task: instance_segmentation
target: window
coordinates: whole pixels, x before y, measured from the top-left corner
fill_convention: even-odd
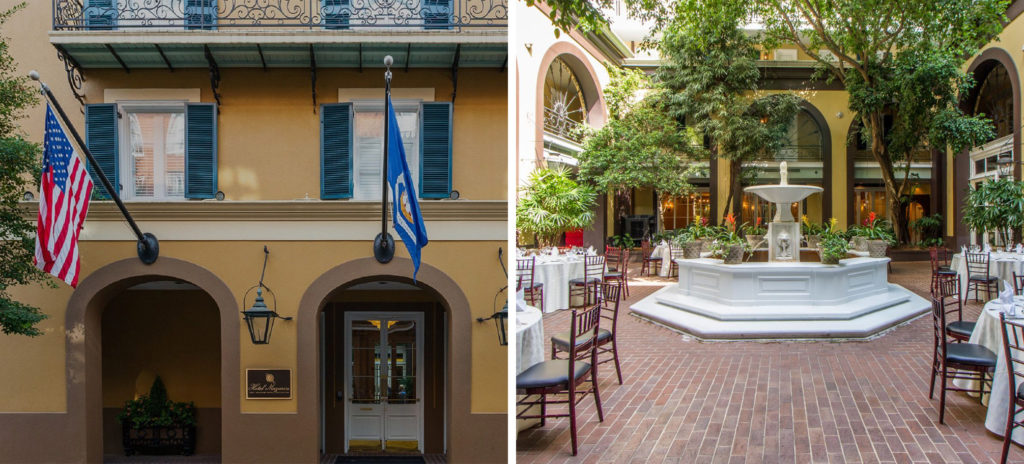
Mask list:
[[[379,201],[381,197],[382,165],[384,126],[384,105],[382,101],[375,102],[354,102],[354,164],[355,168],[353,200]],[[393,101],[407,160],[414,185],[419,192],[419,110],[419,102],[407,100]]]
[[[774,57],[776,61],[797,61],[797,50],[793,49],[776,49],[775,52],[775,57]]]
[[[122,194],[125,199],[136,200],[164,200],[185,199],[185,142],[184,105],[178,105],[160,107],[124,107],[121,156],[122,176]]]

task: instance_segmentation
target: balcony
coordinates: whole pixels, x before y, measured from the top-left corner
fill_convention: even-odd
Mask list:
[[[426,31],[463,30],[477,28],[507,28],[508,20],[507,0],[53,0],[53,31],[104,31],[134,29],[169,31],[173,30],[296,29],[335,31],[361,31],[384,30]]]

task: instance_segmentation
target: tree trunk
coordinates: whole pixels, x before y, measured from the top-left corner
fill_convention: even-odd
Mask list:
[[[616,235],[623,235],[629,232],[624,228],[624,218],[630,214],[628,214],[631,208],[632,200],[632,189],[621,189],[615,191],[616,209],[616,214],[617,216],[615,224],[617,231]]]
[[[908,236],[905,232],[908,222],[907,212],[900,200],[907,183],[905,179],[897,180],[895,176],[895,171],[884,136],[883,114],[873,113],[862,118],[862,123],[870,128],[872,136],[872,154],[880,169],[885,188],[887,209],[892,220],[894,233],[898,244],[904,243]]]
[[[742,162],[739,160],[729,160],[729,189],[725,204],[725,208],[723,212],[723,217],[731,213],[735,216],[738,223],[742,221],[741,217],[742,193],[742,186],[741,182],[742,178]]]

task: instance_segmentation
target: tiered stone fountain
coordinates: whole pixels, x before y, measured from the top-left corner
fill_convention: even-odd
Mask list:
[[[679,284],[668,286],[631,306],[633,313],[702,338],[731,339],[828,338],[866,338],[927,312],[931,305],[926,300],[900,286],[887,281],[888,258],[856,258],[841,260],[840,265],[825,265],[818,262],[799,262],[800,227],[790,213],[790,205],[822,190],[814,186],[788,185],[786,164],[782,162],[780,184],[751,187],[744,189],[776,203],[776,214],[769,226],[769,262],[735,264],[727,265],[715,259],[678,259]]]

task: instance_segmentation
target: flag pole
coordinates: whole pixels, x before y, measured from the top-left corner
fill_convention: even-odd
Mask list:
[[[395,250],[395,244],[393,238],[387,231],[387,211],[388,173],[390,114],[390,86],[392,75],[390,68],[393,63],[392,55],[388,55],[384,58],[385,72],[385,98],[383,148],[383,157],[382,180],[381,188],[382,192],[381,213],[381,233],[375,238],[373,246],[374,255],[378,262],[387,263],[392,260]]]
[[[94,169],[94,173],[98,176],[106,191],[113,200],[137,237],[137,249],[140,260],[146,264],[152,264],[159,257],[159,241],[152,233],[143,233],[138,226],[124,204],[113,185],[102,170],[83,140],[52,93],[48,85],[41,81],[39,73],[33,70],[29,74],[30,78],[40,83],[42,93],[57,111],[68,131],[70,131],[75,141]]]

